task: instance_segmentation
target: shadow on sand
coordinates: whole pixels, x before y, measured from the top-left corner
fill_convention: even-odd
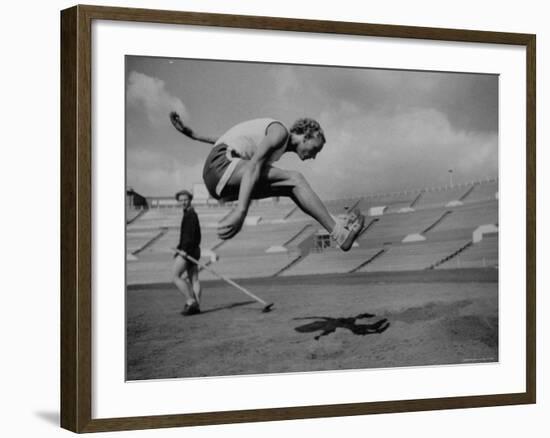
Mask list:
[[[318,340],[322,337],[335,332],[337,328],[349,329],[353,334],[358,335],[378,334],[382,333],[389,328],[390,324],[386,318],[381,319],[375,323],[369,324],[357,324],[356,321],[362,319],[366,319],[375,317],[375,315],[367,313],[363,313],[353,317],[331,318],[333,317],[318,316],[294,318],[294,320],[318,320],[295,328],[296,332],[305,333],[320,331],[322,332],[313,339]]]

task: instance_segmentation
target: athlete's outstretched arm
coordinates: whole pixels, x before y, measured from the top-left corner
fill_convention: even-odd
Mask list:
[[[214,137],[206,136],[195,133],[191,128],[183,123],[178,113],[176,112],[170,112],[170,119],[173,125],[179,132],[188,137],[194,140],[210,144],[214,144],[218,139]]]
[[[251,200],[252,192],[260,176],[263,166],[274,151],[280,148],[286,143],[288,132],[281,124],[275,123],[268,127],[266,135],[261,142],[251,159],[246,162],[240,184],[237,207],[218,225],[218,236],[222,239],[229,239],[239,232],[245,220]]]

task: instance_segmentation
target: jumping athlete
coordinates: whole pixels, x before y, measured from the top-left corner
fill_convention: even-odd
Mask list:
[[[301,173],[277,168],[272,165],[285,153],[293,152],[302,160],[314,159],[322,149],[325,143],[325,134],[317,121],[307,118],[297,119],[289,130],[281,121],[269,118],[255,119],[238,124],[218,138],[199,135],[183,123],[177,112],[171,112],[170,118],[173,125],[179,132],[193,139],[214,145],[204,164],[203,177],[206,187],[213,198],[224,201],[238,201],[236,207],[218,226],[218,234],[221,239],[229,239],[239,232],[243,225],[251,200],[283,196],[291,198],[304,212],[319,222],[330,234],[342,251],[348,251],[359,234],[364,224],[364,216],[357,210],[350,213],[342,220],[335,221],[323,203]]]
[[[198,274],[199,273],[198,266],[187,259],[179,253],[175,253],[172,274],[172,281],[187,300],[182,313],[185,316],[200,313],[201,287]],[[180,231],[180,237],[177,249],[184,252],[197,260],[200,259],[200,247],[201,237],[200,224],[196,213],[191,205],[193,196],[188,190],[182,190],[175,195],[176,200],[181,204],[183,212]]]

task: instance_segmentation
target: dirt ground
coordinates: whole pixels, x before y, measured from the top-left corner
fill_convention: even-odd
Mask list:
[[[172,285],[160,285],[129,288],[126,295],[127,323],[127,380],[132,380],[353,369],[492,362],[498,361],[498,272],[493,270],[455,270],[396,274],[353,274],[244,280],[239,282],[264,299],[275,303],[274,310],[265,314],[260,311],[262,306],[228,285],[219,281],[203,283],[202,314],[185,317],[180,315],[185,300]]]

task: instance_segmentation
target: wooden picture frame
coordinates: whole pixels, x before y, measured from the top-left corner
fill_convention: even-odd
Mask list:
[[[536,311],[535,270],[536,170],[535,143],[536,79],[535,75],[536,35],[525,34],[325,21],[282,18],[87,6],[76,6],[61,12],[61,427],[76,432],[91,432],[298,419],[508,405],[536,403]],[[307,406],[118,418],[92,418],[92,228],[92,95],[91,84],[92,58],[92,24],[93,20],[102,20],[206,26],[394,38],[400,38],[523,46],[526,50],[526,164],[526,221],[527,225],[526,250],[526,388],[526,392],[471,396]]]

